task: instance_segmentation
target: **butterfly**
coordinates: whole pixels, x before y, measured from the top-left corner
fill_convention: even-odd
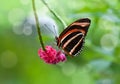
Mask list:
[[[91,20],[87,18],[81,18],[83,19],[79,19],[74,22],[71,24],[65,29],[63,31],[58,37],[54,37],[56,38],[57,46],[60,48],[61,47],[65,53],[66,54],[72,56],[76,56],[81,50],[83,46],[85,37],[86,35],[91,22]]]

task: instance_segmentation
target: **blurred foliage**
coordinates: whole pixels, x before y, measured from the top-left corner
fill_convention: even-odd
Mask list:
[[[68,26],[72,22],[80,18],[89,17],[92,21],[92,22],[85,40],[85,44],[83,50],[79,56],[73,58],[67,57],[68,58],[67,62],[54,65],[50,65],[45,63],[39,59],[37,52],[40,47],[35,25],[34,24],[34,20],[31,1],[29,0],[12,0],[10,1],[6,0],[2,0],[0,3],[0,84],[120,84],[120,47],[120,10],[120,0],[115,0],[111,1],[107,0],[55,0],[46,0],[51,9],[53,9],[66,23]],[[54,20],[57,24],[59,29],[59,33],[63,31],[62,25],[50,12],[40,0],[36,0],[36,2],[39,18],[41,18],[44,14],[44,17],[49,17],[47,24],[51,24],[49,20],[50,19]],[[43,38],[46,45],[51,45],[55,46],[55,41],[54,36],[43,31]]]

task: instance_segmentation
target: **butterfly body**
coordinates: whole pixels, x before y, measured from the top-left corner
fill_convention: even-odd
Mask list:
[[[67,55],[74,56],[78,54],[82,48],[84,41],[84,39],[86,35],[91,22],[91,20],[87,18],[82,18],[84,19],[80,19],[74,22],[67,27],[59,36],[60,37],[56,37],[57,45],[57,46],[62,48]]]

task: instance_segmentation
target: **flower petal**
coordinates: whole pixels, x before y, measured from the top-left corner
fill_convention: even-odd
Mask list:
[[[44,51],[40,48],[38,52],[38,54],[42,60],[44,60],[46,63],[51,64],[57,64],[57,63],[66,61],[66,57],[61,51],[57,51],[53,48],[50,46],[46,46],[45,49],[47,50]]]

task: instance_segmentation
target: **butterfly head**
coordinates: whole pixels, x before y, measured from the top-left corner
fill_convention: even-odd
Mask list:
[[[60,47],[60,41],[58,37],[56,36],[55,35],[55,39],[58,47]]]

